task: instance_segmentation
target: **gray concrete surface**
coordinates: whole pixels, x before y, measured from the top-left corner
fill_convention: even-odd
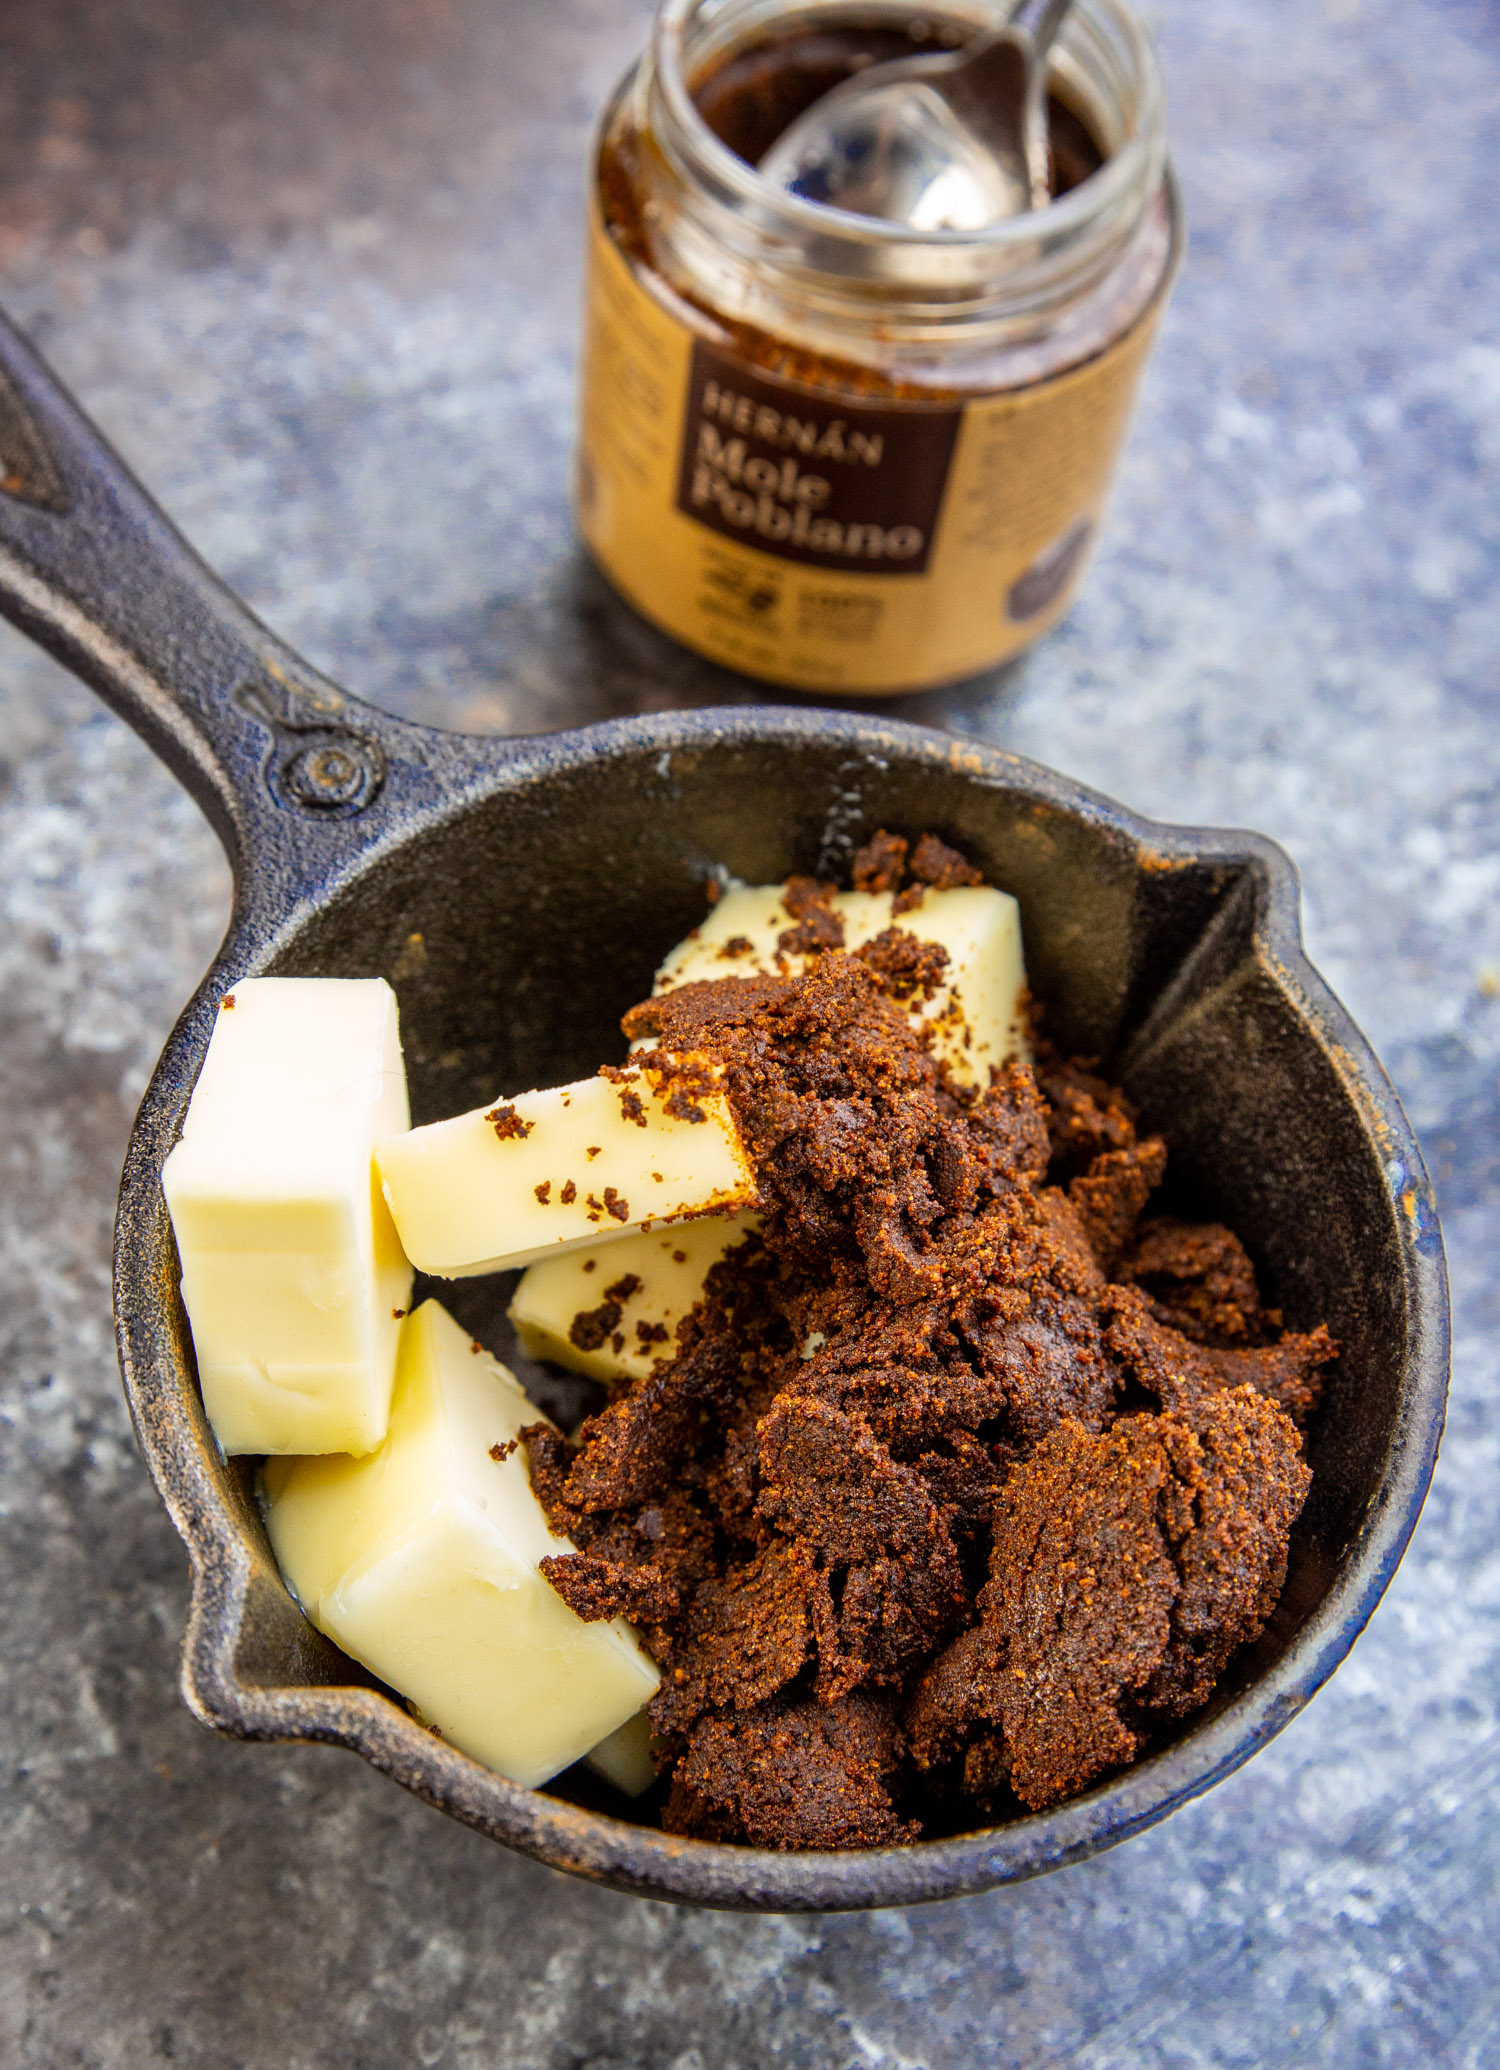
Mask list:
[[[342,1752],[219,1744],[192,1724],[173,1693],[184,1561],[134,1455],[113,1367],[107,1258],[112,1192],[135,1098],[226,917],[228,881],[208,831],[132,737],[13,634],[0,639],[0,2062],[30,2070],[174,2063],[223,2070],[762,2070],[991,2070],[991,2066],[1490,2065],[1500,2060],[1500,1738],[1497,1733],[1500,1242],[1500,319],[1492,194],[1500,115],[1500,24],[1485,0],[1164,0],[1159,21],[1193,240],[1099,567],[1065,627],[1020,667],[905,709],[1034,754],[1164,817],[1260,826],[1301,862],[1313,953],[1389,1061],[1435,1163],[1455,1277],[1458,1333],[1452,1416],[1436,1485],[1412,1552],[1350,1663],[1276,1745],[1206,1799],[1112,1855],[1020,1889],[917,1913],[801,1921],[700,1916],[597,1892],[513,1858],[424,1809]],[[612,600],[573,552],[564,500],[583,146],[593,110],[643,32],[640,0],[10,0],[0,16],[0,300],[24,322],[190,535],[276,626],[349,686],[412,713],[503,732],[613,711],[759,694],[674,652]]]

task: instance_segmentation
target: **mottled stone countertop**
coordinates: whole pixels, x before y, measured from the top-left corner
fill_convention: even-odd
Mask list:
[[[341,1751],[235,1746],[201,1732],[174,1693],[185,1560],[135,1454],[114,1371],[108,1261],[112,1196],[132,1113],[157,1050],[225,925],[229,879],[207,826],[132,736],[13,633],[0,633],[0,1788],[0,2058],[7,2066],[539,2070],[989,2070],[989,2066],[1491,2065],[1500,2060],[1500,1689],[1500,498],[1500,322],[1493,169],[1500,155],[1500,18],[1486,0],[1162,0],[1157,14],[1192,240],[1098,567],[1070,619],[1022,665],[899,710],[1036,755],[1156,816],[1263,828],[1301,864],[1312,953],[1392,1068],[1435,1167],[1455,1281],[1458,1354],[1439,1476],[1408,1559],[1349,1663],[1269,1751],[1165,1825],[1100,1859],[1010,1891],[906,1914],[749,1920],[644,1904],[553,1875],[442,1819]],[[184,528],[268,620],[342,682],[401,711],[503,733],[610,713],[763,694],[673,650],[614,600],[577,557],[566,509],[583,158],[591,116],[644,33],[637,0],[9,0],[0,15],[0,296]]]

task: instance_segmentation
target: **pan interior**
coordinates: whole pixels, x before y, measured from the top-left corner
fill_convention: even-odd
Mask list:
[[[1277,1659],[1323,1598],[1358,1532],[1398,1437],[1401,1348],[1410,1329],[1401,1244],[1376,1129],[1355,1101],[1326,1041],[1254,937],[1269,894],[1265,857],[1251,845],[1146,849],[1112,815],[977,777],[941,758],[868,756],[802,739],[745,741],[563,761],[542,779],[505,783],[457,816],[422,827],[281,940],[264,968],[285,975],[387,976],[398,991],[415,1120],[426,1121],[531,1087],[585,1075],[623,1053],[619,1014],[648,991],[656,962],[705,912],[705,880],[715,865],[749,881],[845,872],[852,849],[876,827],[941,833],[1021,901],[1029,977],[1064,1045],[1104,1058],[1170,1142],[1178,1194],[1239,1231],[1291,1328],[1326,1320],[1345,1347],[1309,1440],[1315,1487],[1296,1529],[1283,1603],[1262,1640],[1233,1660],[1210,1709],[1217,1712]],[[293,1689],[370,1680],[309,1628],[279,1585],[240,1468],[227,1471],[225,1492],[263,1556],[240,1631],[234,1672],[253,1687]],[[504,1317],[510,1278],[433,1287],[557,1414],[583,1407],[582,1388],[516,1358]],[[551,1789],[630,1819],[626,1802],[574,1769]]]

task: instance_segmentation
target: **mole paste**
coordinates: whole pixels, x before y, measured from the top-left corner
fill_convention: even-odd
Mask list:
[[[762,1228],[718,1263],[666,1356],[565,1441],[547,1425],[526,1431],[533,1483],[554,1527],[581,1550],[543,1562],[551,1583],[581,1617],[636,1619],[664,1672],[650,1712],[670,1832],[785,1849],[878,1846],[1056,1805],[1135,1757],[1166,1727],[1204,1704],[1234,1650],[1260,1635],[1283,1587],[1290,1531],[1311,1481],[1300,1434],[1337,1347],[1323,1326],[1299,1335],[1262,1304],[1251,1259],[1230,1229],[1149,1212],[1168,1157],[1117,1087],[1036,1035],[1036,1063],[1009,1062],[981,1092],[952,1083],[897,1001],[940,972],[942,951],[893,930],[852,955],[833,945],[828,885],[796,883],[798,931],[823,950],[801,978],[732,976],[682,986],[627,1013],[624,1032],[717,1059],[760,1184]],[[966,859],[930,835],[911,848],[882,830],[855,859],[855,884],[891,891],[974,881]]]

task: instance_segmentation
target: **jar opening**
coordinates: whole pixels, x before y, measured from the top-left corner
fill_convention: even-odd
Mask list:
[[[1101,161],[1067,182],[1047,209],[975,229],[923,229],[844,211],[792,194],[762,175],[736,142],[752,147],[778,115],[774,75],[761,81],[758,125],[753,95],[733,137],[722,105],[713,105],[712,82],[743,77],[757,50],[787,52],[794,39],[862,38],[873,51],[893,36],[912,48],[913,11],[896,0],[806,0],[790,9],[780,0],[663,0],[644,78],[660,143],[688,181],[747,232],[775,242],[784,264],[803,265],[812,273],[905,287],[941,298],[1047,263],[1054,255],[1096,245],[1117,249],[1159,185],[1164,163],[1164,106],[1160,78],[1146,32],[1122,0],[1078,0],[1050,56],[1049,91]],[[940,0],[915,26],[929,48],[955,47],[1007,20],[1009,9],[998,0]]]
[[[747,164],[758,168],[789,128],[828,93],[873,67],[900,59],[949,57],[970,39],[953,24],[918,16],[894,23],[856,6],[825,21],[780,20],[760,35],[719,54],[688,81],[690,93],[707,126]],[[1069,99],[1065,81],[1054,74],[1048,81],[1049,187],[1056,200],[1099,170],[1107,154],[1090,129],[1087,114]]]

